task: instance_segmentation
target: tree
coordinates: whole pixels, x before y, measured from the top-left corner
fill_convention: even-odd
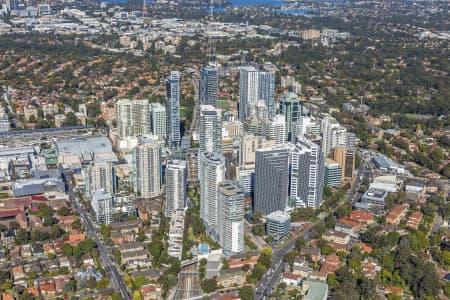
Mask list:
[[[320,250],[322,255],[331,255],[333,253],[333,249],[332,247],[328,245],[324,245]]]
[[[258,259],[258,263],[260,263],[267,268],[268,268],[271,266],[272,262],[271,257],[272,259],[272,249],[268,248],[263,248],[261,252],[260,256]]]
[[[202,290],[206,293],[211,293],[217,290],[218,289],[217,282],[217,281],[215,277],[210,279],[206,279],[201,282],[201,286]]]
[[[255,223],[260,223],[263,215],[261,211],[257,211],[253,214],[252,218]]]
[[[65,116],[66,117],[62,125],[65,126],[74,126],[78,125],[78,119],[76,115],[72,112],[68,112]]]
[[[64,243],[61,248],[61,252],[66,256],[72,256],[73,254],[73,248],[70,244],[66,243]]]
[[[58,209],[57,214],[60,216],[69,216],[71,214],[70,209],[64,206],[65,207],[60,207],[62,208]]]
[[[239,297],[242,299],[249,300],[253,300],[254,298],[254,291],[252,286],[248,285],[247,285],[243,287],[242,287],[239,292]]]
[[[144,276],[142,275],[138,275],[140,276],[137,276],[134,282],[134,284],[135,288],[139,288],[143,285],[145,284],[146,280]]]
[[[133,292],[133,300],[140,300],[142,299],[142,295],[140,291],[138,290],[137,290]]]
[[[299,251],[306,246],[306,243],[304,239],[302,238],[304,237],[298,237],[295,243],[297,250]]]

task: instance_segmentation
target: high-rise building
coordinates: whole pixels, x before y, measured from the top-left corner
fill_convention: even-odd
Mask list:
[[[166,79],[166,97],[167,129],[168,139],[170,146],[177,146],[181,143],[180,122],[179,106],[181,90],[180,83],[180,75],[179,71],[172,71],[170,76]]]
[[[6,8],[7,8],[9,12],[16,10],[20,9],[19,8],[19,1],[17,0],[6,0]]]
[[[99,189],[94,192],[92,196],[91,205],[95,216],[95,220],[97,224],[105,224],[107,225],[113,222],[114,207],[113,202],[113,198],[111,193],[107,192],[103,189]]]
[[[259,98],[258,100],[263,100],[267,108],[269,118],[275,116],[275,74],[270,72],[259,72],[259,88],[258,92]]]
[[[293,138],[292,141],[295,142],[299,139],[303,139],[303,138],[308,132],[308,128],[312,123],[311,117],[309,116],[300,116],[298,120],[292,124],[292,134]],[[318,133],[320,134],[320,129]]]
[[[289,179],[289,147],[284,145],[269,148],[256,150],[255,177],[253,212],[262,212],[265,216],[277,210],[285,210],[287,206]]]
[[[242,187],[238,183],[231,181],[226,181],[219,183],[218,190],[219,196],[218,219],[219,241],[224,253],[228,255],[240,253],[244,250],[244,192]]]
[[[330,158],[326,158],[325,160],[324,169],[324,183],[326,186],[333,187],[339,187],[341,184],[342,167],[336,162]]]
[[[146,198],[150,198],[158,196],[161,194],[161,149],[158,143],[148,141],[150,142],[140,142],[132,151],[132,178],[134,191],[140,196]]]
[[[288,236],[290,232],[291,218],[289,214],[283,211],[278,210],[271,213],[267,216],[266,229],[266,234],[272,237],[275,243],[278,243]]]
[[[288,135],[288,140],[293,141],[295,137],[293,135],[293,128],[294,123],[298,121],[302,115],[307,115],[308,113],[306,108],[303,103],[296,94],[292,93],[285,93],[280,99],[280,110],[281,114],[285,116],[286,124],[286,128]]]
[[[337,141],[337,133],[340,127],[340,125],[336,120],[336,119],[328,115],[327,115],[323,117],[321,125],[322,133],[322,152],[324,156],[324,157],[328,157],[331,153],[332,149],[338,145],[336,145]]]
[[[256,157],[256,149],[269,148],[275,146],[275,140],[269,140],[262,136],[256,136],[252,134],[245,134],[241,136],[240,143],[239,162],[240,166],[254,166]]]
[[[86,198],[91,198],[94,193],[98,190],[102,189],[107,193],[113,193],[113,165],[111,161],[94,161],[86,167],[85,171],[86,193]]]
[[[165,215],[170,216],[178,209],[182,209],[185,207],[185,203],[187,195],[187,165],[186,161],[180,160],[170,160],[167,164],[165,175],[165,192],[166,198]]]
[[[218,238],[218,233],[217,229],[218,221],[218,183],[224,181],[225,177],[225,160],[219,153],[201,152],[199,160],[199,170],[200,192],[200,217],[203,221],[207,231],[216,241]]]
[[[256,68],[249,66],[245,67],[241,67],[240,72],[240,89],[239,112],[239,120],[243,123],[250,115],[250,106],[255,104],[258,100],[259,88],[259,72]]]
[[[275,145],[279,145],[285,143],[287,139],[286,123],[285,119],[283,115],[276,115],[271,119],[267,121],[266,128],[266,137],[275,141]]]
[[[342,171],[341,175],[342,179],[347,178],[351,179],[353,177],[355,166],[355,153],[352,151],[347,150],[346,148],[340,147],[336,147],[333,152],[333,160],[337,162],[341,167]]]
[[[208,67],[204,66],[206,67],[201,68],[200,72],[199,95],[200,104],[212,105],[213,107],[217,108],[218,102],[218,72],[216,68],[212,67]]]
[[[136,137],[152,133],[151,132],[151,126],[150,121],[151,117],[150,112],[150,105],[148,100],[136,100],[122,99],[117,102],[116,108],[117,114],[117,121],[118,133],[119,137],[123,138],[128,137]]]
[[[200,145],[199,150],[201,152],[221,152],[222,142],[221,114],[220,110],[215,108],[211,105],[200,105],[200,111],[199,128],[200,134],[199,141]]]
[[[152,103],[150,104],[151,108],[151,124],[152,134],[158,136],[161,140],[165,140],[167,135],[167,122],[166,109],[162,104],[158,103]]]
[[[306,139],[302,140],[299,140],[291,152],[291,170],[290,193],[290,198],[294,200],[296,206],[310,207],[315,208],[319,207],[322,202],[324,178],[324,159],[320,150],[320,146]]]

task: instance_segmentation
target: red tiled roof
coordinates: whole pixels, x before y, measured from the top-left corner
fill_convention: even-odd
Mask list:
[[[21,213],[21,210],[19,209],[10,209],[8,210],[1,210],[0,213],[0,218],[6,218],[15,217]]]

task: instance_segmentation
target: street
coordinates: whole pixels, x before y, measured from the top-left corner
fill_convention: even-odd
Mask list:
[[[272,256],[272,266],[266,273],[257,286],[255,292],[255,299],[259,300],[264,298],[269,295],[279,280],[284,269],[283,257],[295,247],[296,240],[301,237],[307,241],[310,239],[310,230],[316,225],[323,222],[328,214],[322,214],[318,220],[311,224],[309,228],[304,230],[295,238],[294,238],[282,247],[274,250]],[[333,213],[340,207],[350,201],[353,205],[356,201],[357,191],[363,178],[362,174],[366,174],[366,166],[365,161],[362,160],[355,177],[356,179],[349,192],[347,192],[347,197],[336,206],[330,213]]]
[[[85,210],[76,202],[73,194],[70,194],[70,198],[81,218],[86,226],[86,230],[87,236],[92,238],[97,244],[100,255],[100,257],[104,264],[104,268],[106,273],[109,277],[114,288],[114,289],[119,291],[123,299],[129,299],[127,288],[124,282],[122,277],[119,273],[114,262],[110,258],[107,251],[99,237],[96,229]]]

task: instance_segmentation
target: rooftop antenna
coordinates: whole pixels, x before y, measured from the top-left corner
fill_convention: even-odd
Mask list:
[[[212,36],[214,16],[214,6],[213,1],[215,0],[210,0],[210,15],[208,27],[208,48],[207,52],[208,58],[208,64],[212,65],[213,66],[217,69],[217,62],[216,55],[215,42]]]

